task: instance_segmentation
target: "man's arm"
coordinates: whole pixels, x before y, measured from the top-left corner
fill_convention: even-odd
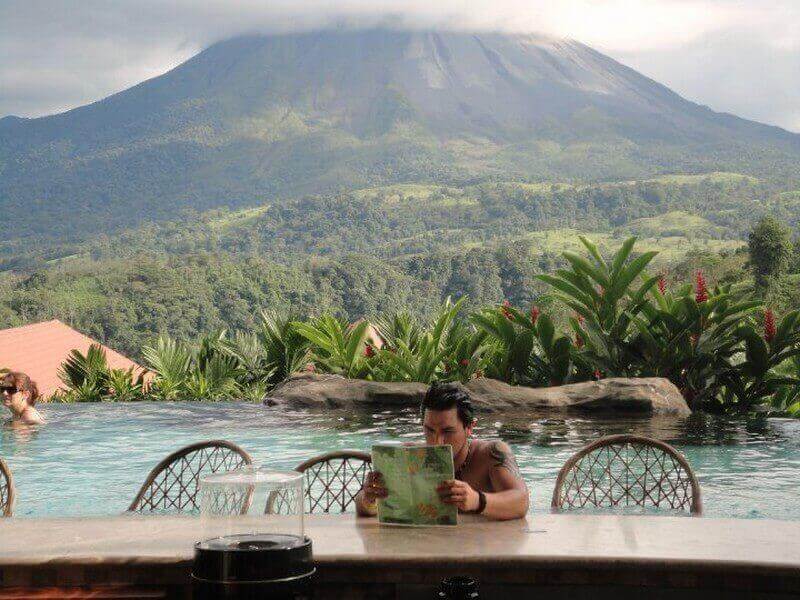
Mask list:
[[[362,488],[355,497],[356,514],[360,516],[375,516],[377,513],[377,498],[385,498],[388,494],[379,472],[369,472]]]
[[[486,500],[486,506],[482,514],[490,518],[498,520],[505,520],[525,517],[529,507],[529,491],[512,452],[507,444],[498,441],[491,443],[488,450],[491,461],[490,478],[493,488],[498,491],[485,494]]]
[[[486,503],[482,514],[491,519],[506,520],[524,517],[528,513],[529,497],[527,487],[521,476],[518,466],[509,447],[500,441],[489,444],[487,457],[490,462],[489,474],[492,486],[498,492],[484,493]],[[461,511],[470,512],[477,510],[480,504],[480,494],[467,483],[458,480],[444,481],[436,488],[444,503],[455,504]]]

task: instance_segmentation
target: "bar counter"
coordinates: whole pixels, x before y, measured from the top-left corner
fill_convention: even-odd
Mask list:
[[[644,592],[655,598],[788,598],[800,595],[800,522],[641,516],[546,514],[508,522],[491,522],[478,517],[462,516],[457,528],[412,528],[379,526],[374,519],[362,519],[349,515],[308,515],[305,522],[306,534],[311,537],[318,571],[318,599],[339,598],[401,599],[432,598],[438,582],[447,575],[474,575],[481,583],[481,598],[641,598]],[[102,518],[46,519],[0,519],[0,598],[102,597],[107,598],[190,598],[189,576],[195,540],[218,533],[195,517],[143,517],[134,515]]]

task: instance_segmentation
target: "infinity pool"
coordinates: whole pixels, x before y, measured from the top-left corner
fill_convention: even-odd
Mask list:
[[[104,515],[124,512],[152,467],[168,453],[190,443],[210,439],[228,439],[244,447],[259,464],[282,469],[291,468],[310,456],[335,449],[368,449],[373,442],[390,438],[418,438],[420,425],[414,411],[365,414],[302,412],[287,413],[249,403],[149,403],[121,404],[105,403],[90,405],[42,405],[47,424],[36,428],[14,428],[6,423],[0,425],[0,455],[11,465],[17,489],[15,516],[74,515]],[[800,421],[759,418],[740,420],[698,415],[685,419],[670,418],[614,419],[568,417],[548,415],[484,415],[476,434],[501,438],[513,447],[532,494],[532,513],[547,511],[557,472],[567,458],[588,441],[613,433],[638,433],[668,441],[680,449],[694,467],[703,490],[705,514],[712,517],[763,518],[800,520]]]

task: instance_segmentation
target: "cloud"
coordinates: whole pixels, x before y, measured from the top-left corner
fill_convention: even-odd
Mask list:
[[[800,4],[795,0],[531,0],[243,0],[83,0],[76,2],[29,0],[0,0],[0,115],[12,113],[28,116],[52,113],[98,99],[170,69],[209,44],[242,33],[313,30],[334,25],[356,27],[437,28],[541,33],[578,39],[638,69],[689,98],[722,110],[800,130],[800,117],[794,107],[800,105],[800,26]]]

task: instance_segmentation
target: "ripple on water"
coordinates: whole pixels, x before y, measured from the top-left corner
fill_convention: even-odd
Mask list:
[[[207,439],[229,439],[246,448],[258,463],[279,469],[290,469],[310,456],[335,449],[367,449],[374,443],[388,438],[409,439],[420,438],[419,416],[415,410],[366,413],[335,411],[301,411],[281,412],[251,403],[137,403],[133,404],[45,405],[42,409],[48,421],[46,426],[21,429],[0,425],[0,453],[11,465],[18,490],[17,515],[69,515],[112,514],[124,511],[151,468],[167,454],[184,445]],[[800,421],[759,418],[730,419],[698,414],[687,419],[667,418],[578,418],[529,413],[522,415],[493,415],[476,427],[476,435],[502,438],[514,449],[522,472],[530,486],[534,513],[548,510],[556,474],[566,459],[582,445],[605,434],[634,433],[662,439],[678,447],[693,465],[702,485],[707,515],[722,517],[800,519],[800,506],[796,501],[796,483],[800,478]]]

